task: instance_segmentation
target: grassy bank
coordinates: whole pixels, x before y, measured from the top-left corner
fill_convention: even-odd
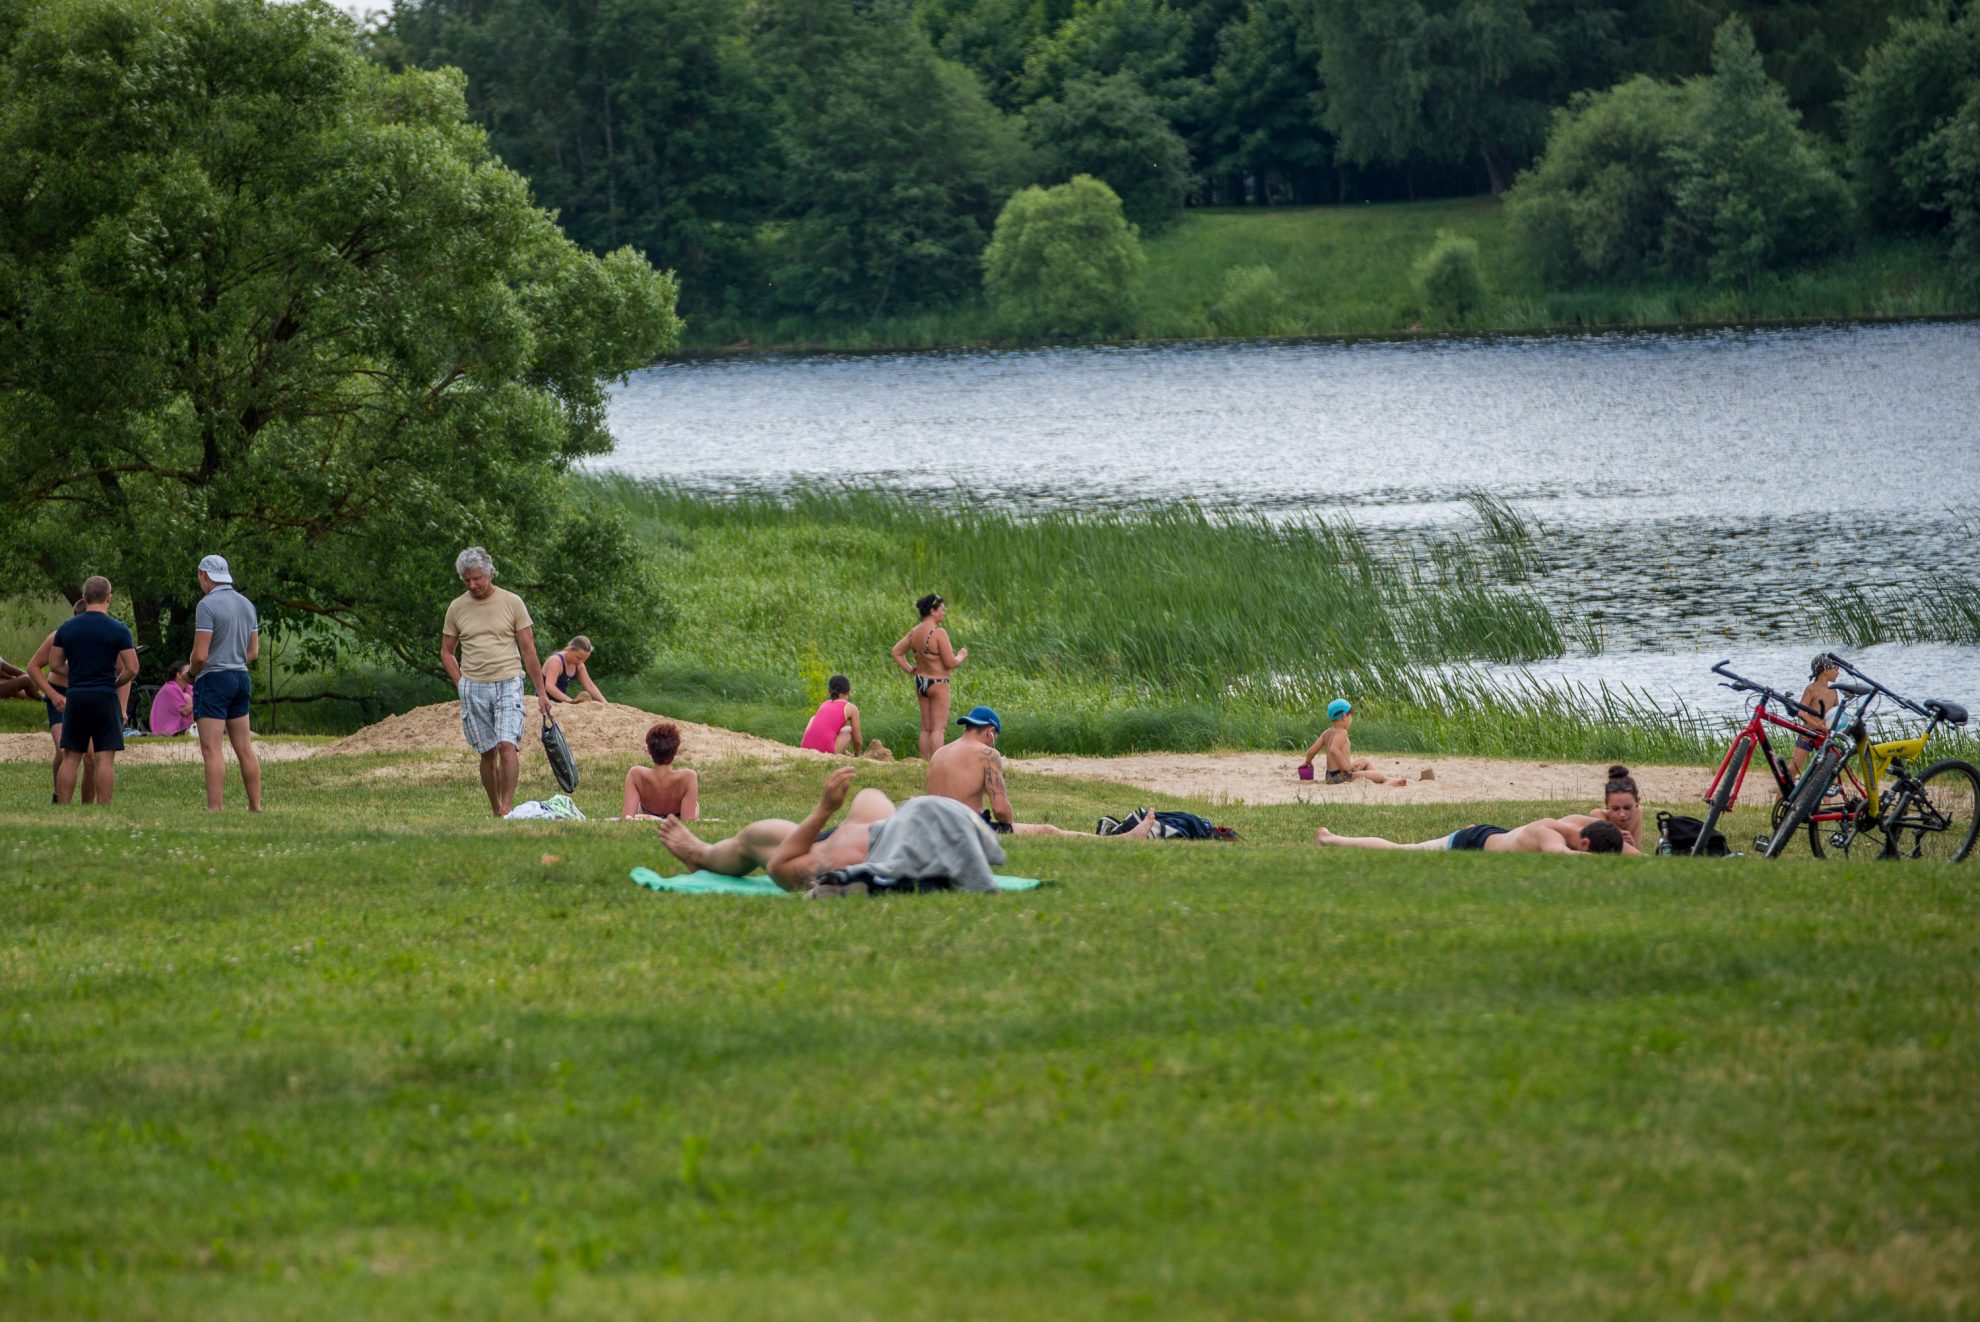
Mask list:
[[[1316,712],[1341,693],[1358,702],[1357,741],[1385,749],[1653,761],[1704,757],[1708,745],[1682,715],[1619,694],[1495,693],[1442,667],[1474,658],[1513,662],[1560,654],[1576,632],[1570,615],[1540,608],[1521,587],[1533,534],[1510,509],[1481,501],[1482,520],[1467,534],[1435,534],[1375,551],[1347,525],[1309,519],[1283,524],[1180,507],[1031,519],[975,505],[858,491],[720,501],[614,479],[599,486],[634,522],[682,620],[651,669],[611,693],[681,715],[794,742],[834,671],[849,675],[869,733],[911,750],[918,718],[908,680],[889,660],[889,648],[916,621],[911,602],[932,589],[951,600],[950,635],[971,654],[955,681],[956,710],[987,702],[1006,715],[1004,746],[1014,752],[1114,753],[1140,749],[1303,748],[1318,732]]]
[[[1529,273],[1512,248],[1503,209],[1492,199],[1357,206],[1191,210],[1175,228],[1146,242],[1147,276],[1135,334],[1148,339],[1281,335],[1382,335],[1421,330],[1523,331],[1591,327],[1651,327],[1772,321],[1974,314],[1980,308],[1957,292],[1954,271],[1942,245],[1926,240],[1878,240],[1750,290],[1715,289],[1696,283],[1649,281],[1549,290]],[[713,349],[745,340],[757,345],[801,344],[840,348],[996,343],[1004,336],[987,306],[974,301],[949,310],[854,324],[787,319],[759,324],[724,321],[688,327],[688,346]],[[1412,284],[1411,268],[1442,228],[1476,239],[1491,301],[1487,310],[1457,326],[1424,313]]]
[[[0,1311],[10,1317],[275,1318],[345,1315],[812,1317],[1942,1316],[1963,1313],[1978,1287],[1972,1241],[1980,1189],[1969,1102],[1980,1084],[1970,993],[1980,969],[1970,870],[1834,864],[1323,853],[1304,844],[1314,809],[1232,809],[1242,845],[1016,841],[1012,869],[1058,883],[1026,897],[807,903],[658,897],[627,884],[627,868],[661,861],[644,826],[488,824],[469,767],[432,775],[405,758],[270,764],[268,817],[196,819],[197,768],[128,768],[109,815],[0,808],[0,1044]],[[759,770],[708,774],[705,797],[730,822],[803,806],[816,774]],[[1379,807],[1329,815],[1340,828],[1421,837],[1468,821],[1461,809]],[[1122,807],[1117,791],[1016,781],[1019,798],[1068,823]],[[0,805],[37,804],[41,768],[0,765]],[[911,767],[864,773],[899,794],[911,788]]]
[[[910,684],[888,657],[891,646],[915,621],[912,601],[934,589],[951,600],[950,633],[971,655],[953,685],[956,712],[987,702],[1005,716],[1004,747],[1015,754],[1304,748],[1318,732],[1328,700],[1347,695],[1357,704],[1356,742],[1368,750],[1624,762],[1715,761],[1727,743],[1727,724],[1630,692],[1485,685],[1466,662],[1520,663],[1600,647],[1595,627],[1569,603],[1539,601],[1530,584],[1546,538],[1506,505],[1479,495],[1468,527],[1367,539],[1346,523],[1311,518],[1280,522],[1178,506],[1031,518],[974,503],[850,489],[723,501],[620,479],[597,479],[594,492],[626,514],[666,590],[675,621],[649,662],[601,654],[592,662],[609,697],[653,710],[794,743],[836,671],[851,676],[865,731],[899,753],[915,748],[918,713]],[[351,698],[257,707],[257,730],[334,735],[452,693],[444,681],[359,662],[332,674],[288,664],[277,640],[275,684],[256,666],[256,695],[354,694]],[[1971,583],[1940,588],[1940,615],[1911,622],[1921,638],[1970,639]],[[26,653],[63,612],[59,603],[15,605],[0,644]],[[45,729],[39,704],[0,703],[0,732]],[[1952,756],[1961,741],[1949,736],[1934,747]]]

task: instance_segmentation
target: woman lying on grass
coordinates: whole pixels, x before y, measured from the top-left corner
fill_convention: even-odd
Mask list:
[[[647,820],[668,817],[690,820],[698,818],[698,775],[693,769],[673,767],[672,763],[680,744],[679,728],[670,722],[658,722],[647,730],[645,741],[653,766],[630,768],[626,777],[621,817],[626,819]]]
[[[1580,853],[1639,853],[1627,845],[1620,830],[1608,821],[1591,820],[1588,825],[1578,827],[1558,819],[1540,819],[1512,829],[1482,824],[1469,825],[1446,835],[1415,843],[1400,843],[1380,837],[1350,837],[1338,835],[1321,826],[1316,832],[1315,844],[1376,849],[1425,851],[1442,850],[1495,852]]]

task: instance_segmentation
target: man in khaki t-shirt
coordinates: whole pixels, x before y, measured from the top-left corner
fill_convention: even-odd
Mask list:
[[[546,718],[549,706],[543,687],[531,618],[519,595],[494,587],[492,559],[484,548],[470,547],[457,557],[456,568],[467,590],[448,605],[440,645],[443,667],[456,683],[464,735],[481,758],[480,776],[495,816],[504,818],[511,809],[519,773],[518,752],[523,726],[523,677],[525,670]]]

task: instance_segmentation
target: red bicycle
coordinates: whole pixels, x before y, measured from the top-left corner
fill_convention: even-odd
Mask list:
[[[1740,676],[1729,670],[1729,659],[1712,666],[1712,672],[1725,678],[1724,688],[1757,694],[1748,722],[1735,737],[1706,794],[1707,814],[1691,853],[1702,854],[1718,820],[1735,805],[1755,750],[1761,753],[1781,795],[1773,812],[1776,825],[1785,811],[1796,783],[1789,770],[1789,761],[1775,752],[1767,727],[1773,724],[1818,747],[1828,739],[1830,731],[1824,715],[1782,692]],[[1823,854],[1816,819],[1841,821],[1843,814],[1815,814],[1809,821],[1808,836],[1811,850],[1817,858]],[[1810,725],[1779,716],[1768,709],[1773,702],[1791,716],[1800,714],[1810,718]]]

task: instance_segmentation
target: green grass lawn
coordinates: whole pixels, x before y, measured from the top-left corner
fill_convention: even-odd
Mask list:
[[[628,883],[627,869],[663,860],[647,827],[488,823],[469,770],[376,757],[269,765],[267,816],[199,814],[196,768],[127,768],[112,811],[50,810],[40,766],[0,768],[0,1315],[241,1318],[350,1315],[803,1317],[1223,1317],[1958,1316],[1979,1307],[1975,868],[1349,853],[1307,847],[1316,808],[1218,809],[1242,845],[1018,840],[1011,869],[1059,883],[1024,897],[807,902],[655,896]],[[815,771],[717,768],[705,772],[705,810],[728,822],[805,807]],[[1414,838],[1544,807],[1341,809],[1327,824]],[[1020,808],[1073,826],[1137,801],[1133,791],[1015,776]],[[613,778],[595,767],[579,802],[609,812]],[[898,796],[912,791],[915,766],[862,772]]]

